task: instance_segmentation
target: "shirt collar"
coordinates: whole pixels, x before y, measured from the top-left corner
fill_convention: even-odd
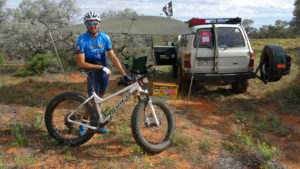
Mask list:
[[[93,38],[93,37],[87,30],[86,34],[87,33],[89,37]],[[99,36],[100,36],[101,32],[102,31],[98,30],[98,34],[96,38]]]

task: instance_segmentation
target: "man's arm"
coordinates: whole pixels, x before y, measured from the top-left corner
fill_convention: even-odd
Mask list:
[[[112,49],[108,51],[108,53],[113,64],[122,75],[123,76],[127,75],[126,74],[119,61],[119,60],[114,53],[114,52]]]
[[[85,54],[83,53],[78,53],[76,54],[77,58],[77,64],[79,68],[94,69],[100,69],[104,66],[100,65],[92,64],[85,62]]]

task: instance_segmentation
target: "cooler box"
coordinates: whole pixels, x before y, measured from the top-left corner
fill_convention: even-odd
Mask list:
[[[174,83],[165,83],[157,82],[153,82],[153,96],[158,97],[164,99],[170,99],[174,100],[177,99],[178,85]]]

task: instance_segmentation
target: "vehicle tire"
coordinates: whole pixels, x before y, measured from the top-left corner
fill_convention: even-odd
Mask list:
[[[48,105],[46,109],[45,116],[45,124],[48,131],[50,135],[54,138],[61,144],[72,146],[80,145],[88,141],[94,134],[94,130],[88,128],[86,132],[83,136],[79,136],[79,124],[72,123],[67,120],[68,115],[72,112],[81,104],[87,99],[84,95],[76,92],[65,92],[56,96],[52,100]],[[91,102],[88,102],[76,112],[71,118],[73,120],[82,122],[83,116],[87,111],[89,113],[89,117],[85,123],[93,126],[97,126],[98,122],[98,116],[95,112],[95,108]]]
[[[242,79],[244,80],[238,80],[234,83],[232,85],[232,90],[236,93],[243,93],[247,92],[248,84],[248,80],[246,79]]]
[[[262,79],[263,79],[269,82],[275,82],[281,79],[281,78],[284,74],[288,74],[290,67],[289,69],[290,63],[290,59],[284,52],[284,51],[281,46],[271,45],[267,46],[265,46],[263,50],[261,55],[260,64],[262,64],[262,66],[260,70]],[[278,68],[279,63],[287,66],[284,68]]]
[[[156,113],[158,119],[160,123],[159,127],[155,125],[154,119],[151,113],[150,107],[149,107],[146,99],[142,99],[137,105],[134,110],[132,115],[131,122],[132,133],[136,142],[142,149],[148,153],[152,154],[156,154],[161,152],[168,148],[172,143],[174,136],[176,127],[174,114],[167,104],[162,100],[158,98],[151,97],[152,103]],[[150,121],[154,125],[147,126],[145,122],[145,113]]]

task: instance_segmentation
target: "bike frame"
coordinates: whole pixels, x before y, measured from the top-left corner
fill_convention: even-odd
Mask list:
[[[148,100],[148,104],[151,110],[151,112],[155,121],[155,123],[158,127],[160,124],[156,115],[156,113],[152,104],[152,101],[150,97],[148,97],[148,93],[147,89],[143,90],[138,81],[137,81],[132,84],[126,87],[115,93],[114,93],[109,96],[105,98],[101,98],[93,91],[91,96],[75,109],[67,118],[69,122],[85,126],[94,130],[100,129],[98,128],[100,127],[91,126],[82,122],[71,120],[70,117],[79,111],[83,106],[89,102],[89,101],[94,100],[95,102],[96,109],[99,117],[99,123],[104,125],[108,122],[109,122],[116,110],[127,100],[130,95],[136,91],[138,96],[142,93],[143,94],[147,95]],[[107,117],[103,120],[103,118],[99,104],[103,103],[125,92],[127,92],[125,95],[118,104],[116,104],[114,108],[110,111]],[[146,122],[146,123],[150,123],[149,119],[145,112]],[[84,122],[89,122],[89,120],[85,120],[83,119]]]

